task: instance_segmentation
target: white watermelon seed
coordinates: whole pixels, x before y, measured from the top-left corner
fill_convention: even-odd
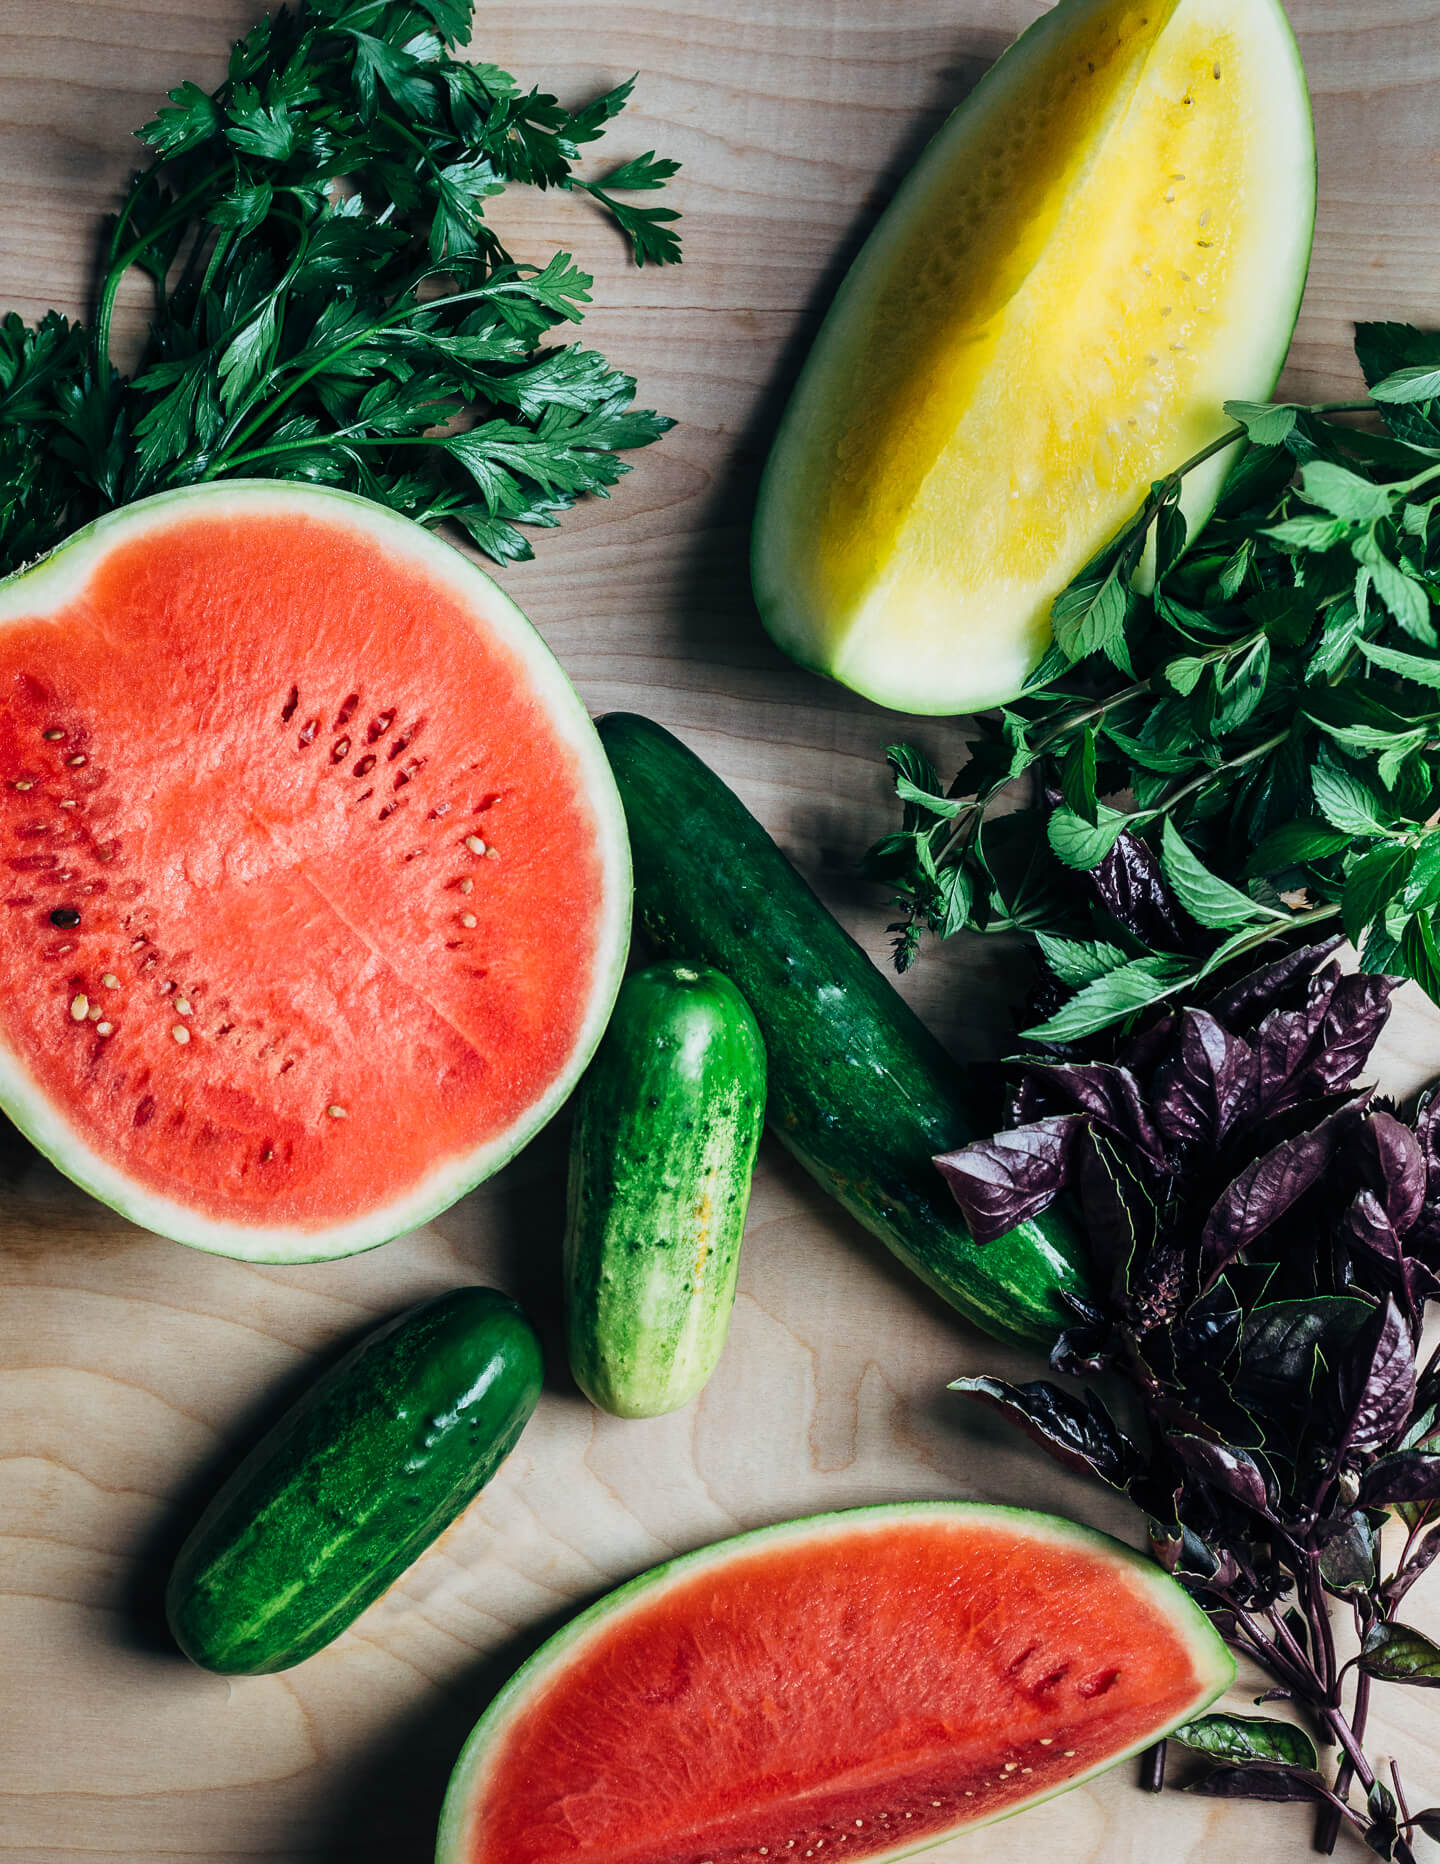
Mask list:
[[[181,1045],[187,1044],[191,1038],[191,1032],[182,1024],[178,1024],[172,1027],[172,1038]]]
[[[1039,1745],[1046,1747],[1053,1745],[1053,1738],[1043,1737],[1039,1739]]]
[[[63,740],[66,734],[62,729],[55,728],[45,730],[41,736],[46,740],[51,742]]]
[[[103,1011],[100,1005],[94,1004],[89,1007],[87,1014],[89,1021],[97,1021],[103,1016]]]
[[[498,850],[493,846],[489,846],[486,850],[486,858],[497,861],[501,858]]]
[[[96,1033],[103,1037],[107,1037],[113,1033],[113,1024],[107,1021],[101,1021],[96,1026]]]
[[[476,915],[468,912],[460,915],[460,924],[467,929],[472,929],[476,927],[478,923]]]
[[[337,1104],[332,1104],[327,1109],[327,1114],[334,1119],[343,1119],[348,1117],[346,1108]]]
[[[1063,1750],[1064,1757],[1071,1758],[1076,1757],[1077,1751],[1072,1749]]]
[[[118,977],[112,973],[105,973],[102,978],[102,985],[107,989],[114,990],[120,988],[120,983]]]
[[[468,895],[474,892],[474,883],[473,879],[467,876],[459,882],[459,890],[464,894]]]
[[[1004,1763],[1004,1772],[1009,1773],[1018,1769],[1018,1763]]]
[[[18,791],[30,791],[35,785],[34,780],[21,779],[13,782],[12,787]]]
[[[88,998],[83,994],[77,994],[72,1000],[70,1006],[70,1015],[76,1022],[85,1021],[89,1008]]]
[[[75,800],[71,799],[66,799],[61,801],[59,806],[68,809],[73,809],[78,806]]]
[[[464,845],[471,853],[477,856],[483,856],[486,852],[486,844],[479,836],[471,835],[465,838]]]
[[[69,767],[79,767],[85,765],[87,761],[86,754],[79,753],[74,756],[66,760]]]
[[[188,1000],[182,997],[177,997],[175,1004],[176,1011],[179,1015],[187,1017],[192,1014],[192,1007]]]

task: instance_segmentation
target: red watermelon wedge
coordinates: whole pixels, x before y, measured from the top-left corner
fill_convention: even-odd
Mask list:
[[[351,1254],[418,1224],[506,1161],[559,1106],[590,1056],[613,1002],[629,937],[629,866],[622,812],[599,741],[556,661],[512,602],[462,555],[404,518],[349,495],[286,484],[238,482],[180,490],[112,513],[0,587],[0,1106],[75,1181],[146,1227],[213,1251],[270,1261]]]
[[[1156,1565],[1106,1537],[1055,1517],[965,1503],[923,1502],[824,1515],[744,1535],[645,1573],[574,1620],[518,1672],[482,1717],[458,1761],[441,1816],[437,1864],[783,1864],[792,1859],[895,1859],[1048,1798],[1137,1752],[1212,1701],[1234,1679],[1233,1659],[1198,1607]]]

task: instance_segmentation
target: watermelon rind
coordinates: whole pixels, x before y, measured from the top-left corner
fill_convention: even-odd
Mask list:
[[[489,1771],[501,1752],[509,1727],[544,1691],[560,1671],[629,1608],[730,1559],[762,1549],[790,1547],[871,1530],[880,1533],[908,1521],[929,1519],[1008,1529],[1039,1543],[1058,1544],[1105,1559],[1124,1583],[1139,1588],[1161,1612],[1191,1658],[1199,1682],[1194,1699],[1179,1715],[1064,1782],[1011,1805],[987,1818],[974,1819],[917,1843],[867,1855],[866,1864],[884,1864],[928,1850],[952,1837],[1007,1818],[1082,1785],[1136,1755],[1215,1701],[1236,1679],[1236,1661],[1200,1607],[1155,1561],[1107,1535],[1062,1517],[1011,1507],[961,1501],[923,1501],[882,1504],[815,1515],[750,1531],[661,1564],[612,1591],[557,1632],[503,1685],[475,1726],[456,1762],[441,1810],[435,1864],[472,1864]]]
[[[762,476],[751,539],[751,580],[761,621],[775,643],[795,661],[889,709],[921,715],[973,714],[1015,699],[1050,642],[1049,603],[1106,538],[1097,534],[1069,561],[1051,564],[1053,587],[1015,568],[1024,588],[1002,640],[998,623],[981,633],[955,599],[941,651],[929,622],[913,640],[894,621],[906,604],[906,577],[878,538],[867,589],[841,599],[829,591],[816,494],[842,474],[833,427],[838,412],[854,406],[879,305],[914,246],[942,202],[974,175],[988,142],[1002,142],[1032,99],[1036,76],[1068,36],[1112,12],[1111,0],[1060,0],[1023,32],[941,125],[868,237],[833,298],[785,409]],[[1296,328],[1313,250],[1318,182],[1313,114],[1301,53],[1281,0],[1163,0],[1175,24],[1212,19],[1244,35],[1266,61],[1262,114],[1245,133],[1256,163],[1242,204],[1253,225],[1247,274],[1223,320],[1236,345],[1225,369],[1205,382],[1205,401],[1216,422],[1206,441],[1224,431],[1223,400],[1267,401],[1281,375]],[[1187,474],[1180,506],[1194,539],[1212,512],[1236,454],[1228,452]],[[1016,406],[1043,400],[1057,363],[1046,351],[1052,334],[1041,324],[1034,332],[1034,369],[1007,385]],[[1002,433],[977,438],[998,483],[1009,469]],[[1155,460],[1114,527],[1138,506],[1151,478],[1180,464],[1183,455]],[[1052,346],[1064,357],[1065,307],[1057,309]],[[1045,496],[1063,501],[1068,489],[1051,475]],[[1148,558],[1137,583],[1147,586],[1153,561]],[[1027,546],[1019,533],[1015,560],[1023,563]]]
[[[607,1024],[624,971],[631,934],[631,868],[625,819],[614,779],[588,713],[552,651],[514,601],[463,552],[407,518],[352,493],[276,480],[246,479],[183,487],[113,510],[77,532],[50,553],[0,582],[0,626],[60,609],[80,596],[108,551],[162,530],[177,516],[307,515],[332,525],[339,522],[451,590],[461,605],[478,613],[525,669],[557,735],[574,755],[594,817],[605,896],[596,903],[596,960],[588,1009],[567,1065],[509,1128],[474,1149],[439,1163],[403,1196],[340,1222],[313,1228],[218,1220],[138,1184],[84,1141],[0,1036],[0,1108],[31,1143],[74,1183],[142,1228],[213,1254],[260,1263],[297,1263],[329,1260],[369,1250],[417,1228],[501,1169],[560,1109],[583,1073]]]

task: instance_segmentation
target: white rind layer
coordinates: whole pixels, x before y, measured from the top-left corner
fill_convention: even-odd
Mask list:
[[[1148,1731],[1143,1740],[1076,1774],[1061,1787],[1042,1791],[984,1819],[972,1820],[923,1841],[869,1855],[864,1864],[889,1864],[939,1844],[960,1833],[1003,1820],[1092,1779],[1141,1752],[1174,1727],[1202,1711],[1235,1681],[1235,1661],[1199,1607],[1154,1561],[1106,1535],[1063,1518],[1015,1508],[967,1502],[925,1501],[877,1505],[799,1519],[733,1537],[645,1572],[588,1608],[545,1643],[500,1690],[472,1731],[456,1763],[443,1804],[437,1840],[436,1864],[473,1864],[488,1783],[511,1725],[539,1699],[559,1670],[608,1633],[617,1615],[739,1555],[869,1532],[886,1533],[915,1520],[973,1524],[978,1529],[1005,1529],[1043,1545],[1061,1545],[1102,1558],[1114,1567],[1118,1581],[1147,1596],[1168,1621],[1191,1656],[1199,1682],[1193,1701],[1167,1725]]]
[[[141,1227],[214,1254],[258,1262],[287,1263],[335,1259],[373,1248],[423,1224],[504,1166],[559,1109],[577,1082],[604,1032],[622,976],[631,936],[631,869],[623,811],[610,768],[588,714],[553,654],[522,612],[497,584],[459,551],[413,522],[355,494],[279,481],[237,480],[183,488],[118,509],[80,531],[39,561],[0,583],[0,627],[61,609],[81,596],[97,566],[111,550],[164,530],[175,517],[200,513],[220,519],[285,511],[348,527],[443,586],[520,660],[548,711],[552,726],[573,755],[594,814],[605,893],[597,908],[597,947],[589,1008],[569,1061],[544,1094],[507,1132],[438,1165],[402,1197],[339,1224],[312,1228],[220,1221],[140,1186],[81,1138],[0,1034],[0,1106],[22,1133],[70,1179]]]
[[[1028,93],[1033,67],[1082,20],[1104,12],[1108,0],[1062,0],[1007,50],[926,147],[849,270],[823,322],[782,419],[762,480],[752,539],[752,583],[765,629],[791,658],[890,709],[929,717],[979,712],[1015,699],[1048,644],[1049,627],[1015,626],[1001,649],[983,652],[965,638],[963,611],[955,606],[955,634],[931,654],[906,655],[887,635],[888,581],[878,575],[839,633],[812,583],[810,496],[817,477],[830,470],[818,444],[833,399],[850,397],[864,333],[891,278],[897,252],[965,165],[967,146],[995,133]],[[1254,123],[1254,187],[1243,238],[1246,255],[1236,273],[1252,280],[1248,300],[1233,306],[1224,342],[1215,344],[1213,377],[1227,400],[1267,401],[1282,371],[1298,317],[1313,244],[1317,192],[1314,129],[1302,59],[1280,0],[1179,0],[1171,28],[1209,17],[1243,30],[1273,78]],[[1230,452],[1188,476],[1181,504],[1193,539],[1209,516],[1236,455]],[[1135,508],[1149,487],[1135,486]]]

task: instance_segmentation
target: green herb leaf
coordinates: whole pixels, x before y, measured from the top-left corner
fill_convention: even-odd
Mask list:
[[[1093,869],[1108,855],[1132,818],[1100,804],[1096,812],[1096,820],[1093,824],[1069,807],[1057,808],[1050,817],[1047,832],[1050,845],[1056,855],[1066,866],[1079,870]]]
[[[1399,1623],[1383,1622],[1373,1625],[1365,1639],[1359,1663],[1364,1672],[1380,1680],[1429,1687],[1440,1687],[1440,1648],[1421,1632]]]
[[[1374,836],[1388,833],[1387,811],[1378,794],[1348,768],[1336,761],[1322,746],[1311,774],[1311,782],[1316,803],[1324,816],[1335,828],[1353,836]]]
[[[1215,929],[1231,929],[1269,918],[1286,917],[1259,905],[1245,894],[1212,874],[1200,861],[1176,829],[1172,820],[1166,818],[1162,832],[1162,867],[1177,899],[1186,912],[1201,925]]]
[[[1183,958],[1158,954],[1127,962],[1081,989],[1074,999],[1050,1019],[1023,1032],[1030,1040],[1059,1043],[1074,1041],[1097,1032],[1162,999],[1192,969]]]
[[[1249,440],[1257,447],[1282,447],[1293,432],[1301,409],[1287,404],[1259,404],[1243,401],[1227,401],[1224,405],[1224,412],[1245,427]]]
[[[1128,961],[1126,953],[1116,946],[1100,941],[1081,941],[1061,938],[1041,932],[1037,934],[1037,942],[1048,966],[1061,982],[1074,987],[1082,987],[1121,967]]]
[[[1408,404],[1440,399],[1440,367],[1422,366],[1399,370],[1373,385],[1370,391],[1373,400],[1381,403]]]
[[[1189,1749],[1235,1765],[1266,1763],[1303,1768],[1312,1772],[1319,1770],[1319,1758],[1311,1738],[1298,1725],[1269,1718],[1242,1717],[1219,1713],[1201,1717],[1174,1730],[1170,1737]]]

